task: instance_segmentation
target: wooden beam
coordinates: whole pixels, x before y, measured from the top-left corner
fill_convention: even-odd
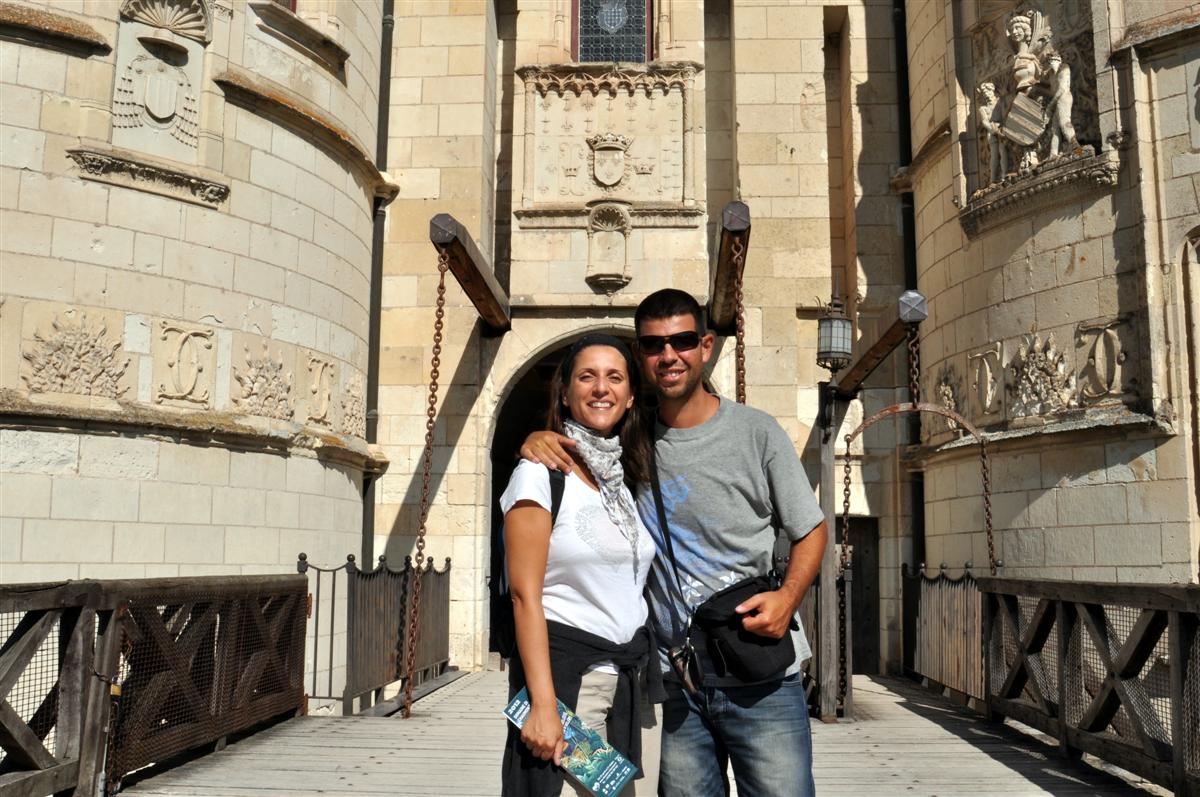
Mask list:
[[[898,318],[869,349],[849,368],[838,382],[836,389],[837,398],[844,401],[852,400],[870,374],[906,339],[908,325]]]
[[[5,765],[14,765],[18,768],[42,770],[50,769],[61,763],[52,756],[42,742],[6,700],[0,700],[0,746],[6,754]]]
[[[494,333],[502,333],[511,328],[511,315],[508,295],[495,278],[492,267],[478,249],[465,227],[449,214],[444,213],[433,216],[430,221],[430,240],[439,253],[447,252],[449,268],[473,304],[489,330]]]
[[[744,202],[734,201],[727,204],[722,212],[721,238],[709,305],[709,325],[712,330],[721,334],[732,334],[736,328],[736,303],[735,286],[744,269],[745,254],[748,250],[751,227],[750,209]],[[743,255],[739,262],[735,263],[733,253],[735,241],[741,243]]]
[[[0,793],[8,797],[40,797],[65,791],[74,785],[78,779],[79,761],[69,761],[43,770],[31,770],[17,771],[0,774]]]
[[[982,592],[1013,595],[1088,603],[1117,605],[1140,609],[1154,609],[1200,613],[1200,585],[1188,584],[1125,584],[1047,579],[1023,579],[1003,577],[980,577],[978,581]]]
[[[19,679],[60,616],[61,611],[38,611],[34,610],[25,614],[0,648],[0,699],[6,699],[10,691]]]

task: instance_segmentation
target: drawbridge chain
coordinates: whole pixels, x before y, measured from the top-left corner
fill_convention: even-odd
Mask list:
[[[915,325],[908,329],[908,353],[910,402],[887,407],[864,421],[851,433],[845,436],[846,451],[844,455],[843,498],[841,525],[841,546],[837,580],[839,623],[839,699],[844,699],[847,692],[849,675],[846,665],[847,628],[845,574],[850,565],[849,542],[852,472],[850,452],[852,442],[868,428],[886,418],[905,413],[926,413],[938,415],[952,421],[975,438],[980,448],[980,455],[984,527],[991,575],[995,576],[1001,564],[996,557],[991,502],[991,470],[986,436],[958,412],[943,406],[921,401],[919,337]]]
[[[736,385],[736,401],[741,404],[746,404],[745,322],[744,301],[744,284],[743,275],[745,251],[745,243],[741,237],[734,237],[731,247],[735,287],[735,310],[736,326],[735,349]]]
[[[437,290],[430,381],[426,413],[426,428],[422,464],[422,487],[419,508],[419,528],[416,543],[412,591],[412,605],[407,629],[403,718],[411,717],[412,698],[423,578],[422,573],[425,557],[427,523],[431,501],[430,491],[438,392],[445,311],[446,276],[449,266],[449,252],[443,248],[438,255],[439,280]]]

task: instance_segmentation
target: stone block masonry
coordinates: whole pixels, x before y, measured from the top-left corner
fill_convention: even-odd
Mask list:
[[[294,572],[297,555],[303,550],[314,564],[332,565],[359,551],[358,517],[361,510],[361,475],[355,469],[326,462],[300,452],[277,454],[243,449],[193,445],[163,436],[78,434],[67,432],[0,429],[4,476],[0,480],[0,515],[7,519],[0,529],[0,582],[38,581],[47,565],[57,577],[127,578],[180,575]]]

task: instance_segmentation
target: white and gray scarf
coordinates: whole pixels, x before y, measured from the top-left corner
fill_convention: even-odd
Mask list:
[[[622,447],[618,436],[605,438],[572,420],[565,420],[564,425],[565,434],[577,443],[576,449],[587,466],[598,486],[602,504],[609,518],[630,544],[633,560],[635,578],[640,569],[639,544],[640,525],[631,494],[624,482],[624,473],[621,461]]]

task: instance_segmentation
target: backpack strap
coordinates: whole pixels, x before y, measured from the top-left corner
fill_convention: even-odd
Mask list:
[[[551,507],[550,511],[552,524],[552,528],[557,519],[561,505],[565,487],[565,474],[560,470],[548,468],[551,494]]]

